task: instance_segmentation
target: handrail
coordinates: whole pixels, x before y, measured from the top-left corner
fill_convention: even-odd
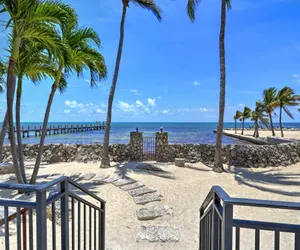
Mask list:
[[[243,206],[259,207],[274,208],[283,209],[300,210],[300,203],[298,202],[273,201],[271,200],[250,199],[242,198],[235,198],[231,197],[219,186],[213,186],[202,204],[201,209],[205,209],[209,205],[213,198],[213,194],[215,193],[220,199],[228,204]]]
[[[107,202],[105,201],[99,197],[97,196],[93,193],[84,187],[80,185],[71,179],[69,177],[68,180],[69,183],[77,188],[90,196],[92,196],[92,197],[100,202],[105,204]]]
[[[0,189],[15,190],[27,192],[40,191],[44,191],[49,188],[60,183],[64,181],[67,177],[63,176],[60,177],[50,182],[48,182],[44,184],[37,184],[39,185],[31,184],[18,184],[4,183],[0,183]]]

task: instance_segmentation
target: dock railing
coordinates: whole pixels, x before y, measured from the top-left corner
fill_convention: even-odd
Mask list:
[[[0,238],[3,237],[4,245],[4,249],[31,250],[35,249],[39,250],[56,249],[94,249],[105,250],[105,201],[100,198],[77,183],[66,177],[61,177],[45,184],[37,185],[10,184],[4,183],[0,184],[0,192],[22,192],[30,197],[24,200],[9,198],[11,199],[0,199]]]
[[[241,206],[266,208],[271,209],[294,210],[300,210],[300,203],[262,200],[253,199],[235,198],[230,197],[220,186],[213,186],[203,203],[200,209],[200,239],[199,250],[238,250],[243,249],[240,244],[241,237],[240,233],[241,229],[253,229],[255,233],[254,242],[252,242],[255,250],[260,250],[261,239],[260,235],[261,231],[266,231],[273,232],[274,235],[273,242],[267,242],[271,249],[277,250],[281,249],[288,250],[285,248],[280,248],[280,233],[288,233],[293,235],[294,241],[293,240],[295,250],[300,250],[300,225],[293,224],[262,221],[236,219],[233,212],[234,207]],[[253,240],[252,237],[247,237],[247,241]],[[233,238],[235,238],[235,242],[233,242]]]

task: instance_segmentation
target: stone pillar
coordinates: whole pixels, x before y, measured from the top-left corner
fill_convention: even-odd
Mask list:
[[[157,132],[156,135],[156,160],[159,162],[165,162],[169,161],[168,156],[168,132],[163,132],[161,128],[161,132]]]
[[[142,161],[143,151],[143,134],[144,133],[136,131],[138,132],[130,132],[130,160],[133,161]]]

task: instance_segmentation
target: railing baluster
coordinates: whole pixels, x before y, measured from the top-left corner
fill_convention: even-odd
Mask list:
[[[17,225],[16,223],[17,231],[17,249],[20,250],[21,250],[21,211],[19,207],[17,209]]]
[[[94,250],[96,250],[97,242],[97,233],[96,235],[97,229],[96,231],[97,225],[97,218],[96,209],[92,209],[94,210]]]
[[[84,236],[84,250],[86,250],[86,204],[84,204],[84,221],[83,219],[84,227],[84,232],[83,230]]]
[[[9,227],[8,212],[8,206],[5,206],[4,208],[4,212],[5,228],[5,249],[8,250],[9,250],[10,245],[9,240]]]
[[[73,196],[71,200],[72,202],[72,206],[71,204],[72,208],[72,250],[75,250],[75,213],[74,209],[75,209],[74,203],[74,199]]]
[[[78,201],[78,237],[77,235],[78,239],[78,244],[77,249],[80,250],[80,245],[81,247],[80,240],[80,235],[81,233],[80,226],[81,222],[80,224],[81,220],[80,215],[80,203],[82,202]]]
[[[261,230],[257,229],[255,231],[255,250],[259,250],[260,248],[260,231]]]
[[[55,202],[53,202],[51,206],[53,207],[51,207],[52,213],[52,249],[55,250],[56,248],[56,213]]]
[[[29,250],[33,250],[33,213],[32,209],[29,209],[28,213],[29,215]]]
[[[274,237],[275,235],[274,244],[274,250],[279,250],[280,242],[280,232],[279,231],[275,231]]]
[[[295,250],[299,250],[300,248],[300,234],[299,233],[295,233]]]
[[[65,194],[61,197],[60,201],[61,205],[61,241],[62,249],[65,250],[69,249],[69,209],[68,205],[69,203],[68,184],[68,179],[65,179],[64,181],[60,183],[60,192]]]
[[[232,237],[233,219],[233,205],[231,204],[226,204],[224,201],[223,209],[222,228],[222,240],[221,238],[222,244],[221,249],[224,250],[232,249]]]
[[[27,221],[26,217],[27,213],[27,209],[23,209],[22,214],[22,222],[23,238],[23,250],[27,250]]]
[[[235,246],[236,244],[236,250],[240,250],[240,228],[238,227],[236,227],[236,238],[235,243],[236,241]]]
[[[89,207],[89,249],[92,250],[92,209],[93,208]]]

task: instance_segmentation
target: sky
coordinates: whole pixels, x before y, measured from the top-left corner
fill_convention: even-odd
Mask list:
[[[196,13],[196,21],[191,24],[186,11],[186,0],[156,0],[162,11],[163,20],[159,22],[151,12],[140,8],[131,3],[128,9],[125,25],[125,36],[123,52],[113,107],[113,122],[218,122],[219,82],[219,41],[220,19],[220,0],[203,0]],[[240,0],[236,1],[232,0],[232,9],[227,12],[226,39],[226,73],[227,77],[225,121],[231,122],[237,109],[243,109],[245,105],[254,108],[256,101],[262,98],[263,89],[273,87],[281,88],[287,85],[300,94],[300,0]],[[80,26],[94,28],[100,36],[103,45],[100,51],[105,58],[108,70],[107,80],[99,83],[97,88],[90,88],[88,71],[81,78],[72,75],[68,80],[68,90],[63,94],[56,93],[50,116],[50,122],[68,121],[73,122],[77,121],[82,122],[104,121],[106,119],[107,101],[113,74],[118,45],[122,4],[121,0],[66,0],[78,13]],[[23,91],[21,121],[36,122],[42,121],[47,101],[51,88],[51,80],[46,80],[35,86],[26,79]],[[0,43],[0,57],[6,59],[7,33],[1,26]],[[0,119],[2,121],[6,107],[6,95],[0,95]],[[296,122],[300,122],[300,113],[295,109],[291,109]],[[0,13],[0,20],[4,20],[8,17]],[[292,120],[284,116],[284,121],[292,123]]]

